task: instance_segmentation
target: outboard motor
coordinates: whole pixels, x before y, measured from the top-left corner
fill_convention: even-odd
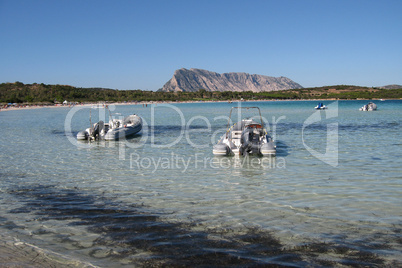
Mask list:
[[[245,129],[242,133],[241,135],[241,139],[240,154],[243,155],[246,153],[248,153],[250,145],[250,136],[249,129]]]
[[[92,134],[94,139],[99,139],[100,134],[104,128],[104,123],[103,121],[99,121],[99,122],[95,124],[93,132],[93,134]]]
[[[248,128],[249,129],[245,129],[242,133],[241,140],[241,144],[240,151],[243,156],[245,153],[249,153],[254,154],[259,153],[259,150],[260,136],[258,131],[254,131],[254,129]]]

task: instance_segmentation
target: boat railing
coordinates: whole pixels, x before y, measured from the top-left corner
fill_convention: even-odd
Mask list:
[[[112,121],[113,119],[110,109],[109,109],[107,104],[102,103],[98,103],[100,104],[90,106],[90,114],[89,118],[90,124],[91,129],[93,127],[92,120],[92,109],[104,109],[108,111],[109,115],[109,121]]]
[[[261,112],[259,107],[232,107],[230,111],[230,112],[228,120],[227,129],[229,130],[230,128],[231,116],[233,109],[238,109],[242,110],[243,109],[247,110],[252,109],[257,109],[258,111],[261,123],[261,126],[264,130],[264,123],[262,117]],[[228,130],[226,135],[228,135],[228,131],[229,132]]]

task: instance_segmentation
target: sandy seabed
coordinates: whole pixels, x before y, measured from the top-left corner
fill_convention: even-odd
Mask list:
[[[39,267],[43,268],[54,267],[58,267],[62,268],[69,267],[95,267],[93,265],[77,261],[53,252],[44,250],[32,245],[14,239],[0,234],[0,267]]]

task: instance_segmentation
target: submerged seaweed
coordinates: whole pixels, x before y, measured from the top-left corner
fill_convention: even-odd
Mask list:
[[[80,225],[86,227],[88,231],[100,235],[93,243],[92,249],[89,254],[93,258],[100,259],[107,258],[118,261],[123,259],[137,265],[154,267],[159,266],[175,267],[180,266],[232,266],[249,267],[261,266],[275,267],[334,266],[338,264],[354,267],[366,267],[383,265],[385,261],[371,251],[376,246],[330,243],[321,242],[307,243],[291,248],[287,248],[269,231],[251,227],[240,231],[236,231],[228,229],[203,231],[198,231],[197,223],[173,223],[164,221],[161,213],[149,213],[141,205],[123,204],[102,196],[96,196],[74,189],[59,189],[49,186],[38,186],[30,189],[19,188],[8,193],[19,197],[25,205],[17,209],[10,211],[10,213],[22,213],[33,212],[38,216],[37,221],[45,222],[49,220],[63,221],[68,220],[68,225],[73,226]],[[68,237],[58,237],[65,243],[69,243],[79,248],[79,244]],[[38,236],[47,233],[45,229],[34,234]],[[141,256],[140,252],[147,252],[147,257]]]

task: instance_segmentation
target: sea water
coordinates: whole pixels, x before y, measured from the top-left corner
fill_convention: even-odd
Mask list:
[[[315,111],[316,101],[270,101],[266,102],[153,104],[110,105],[113,117],[122,117],[135,113],[143,118],[144,126],[140,135],[118,141],[80,142],[75,139],[76,134],[90,125],[88,106],[7,111],[0,113],[0,230],[3,235],[64,257],[71,264],[85,266],[208,265],[244,265],[273,264],[291,266],[365,266],[401,265],[402,187],[401,159],[402,155],[402,100],[377,101],[378,111],[366,112],[357,110],[368,101],[326,101],[327,110]],[[226,131],[231,106],[259,107],[266,128],[277,144],[277,154],[275,158],[252,156],[214,157],[211,148]],[[259,114],[251,109],[232,112],[230,123],[249,116],[259,120]],[[108,114],[99,109],[91,111],[91,124],[101,119],[108,122]]]

